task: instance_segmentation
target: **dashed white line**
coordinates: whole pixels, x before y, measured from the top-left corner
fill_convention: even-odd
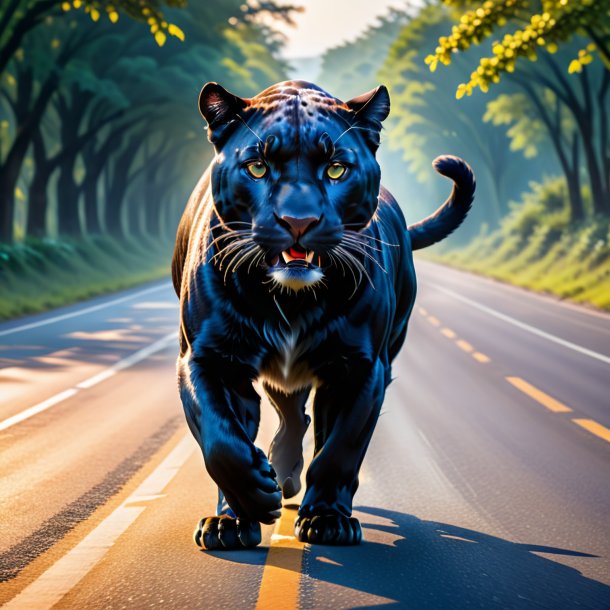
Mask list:
[[[135,298],[156,291],[167,288],[169,286],[165,281],[164,283],[109,301],[96,305],[80,309],[76,311],[47,318],[34,322],[15,327],[0,331],[0,337],[50,324],[56,322],[97,311]]]
[[[80,391],[84,389],[88,389],[101,382],[113,376],[118,372],[132,366],[165,348],[177,339],[177,332],[173,332],[144,348],[119,361],[107,369],[77,384],[73,387],[63,391],[31,407],[0,422],[0,432],[28,419],[72,397]]]
[[[444,293],[477,309],[538,336],[572,350],[600,361],[606,364],[610,364],[610,357],[565,340],[495,310],[444,287],[438,286],[434,287]]]

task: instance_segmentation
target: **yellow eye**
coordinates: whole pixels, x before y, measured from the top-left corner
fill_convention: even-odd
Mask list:
[[[252,177],[258,179],[263,178],[267,172],[267,166],[261,161],[255,161],[250,163],[246,166],[249,173]]]
[[[327,176],[333,180],[338,180],[345,174],[347,167],[340,163],[331,163],[326,170]]]

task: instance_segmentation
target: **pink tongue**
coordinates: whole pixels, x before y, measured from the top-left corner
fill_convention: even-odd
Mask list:
[[[306,257],[306,252],[302,252],[295,249],[291,247],[289,251],[290,256],[297,259],[305,259]]]

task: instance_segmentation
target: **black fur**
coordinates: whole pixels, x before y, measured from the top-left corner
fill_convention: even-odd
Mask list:
[[[455,181],[452,196],[433,216],[407,229],[402,212],[390,193],[380,186],[380,170],[375,158],[381,124],[389,112],[389,97],[384,86],[344,104],[311,83],[297,81],[277,84],[251,99],[239,99],[214,83],[204,86],[199,103],[217,154],[191,197],[178,230],[173,265],[173,282],[181,301],[181,354],[177,365],[181,397],[190,428],[202,449],[207,469],[219,488],[218,516],[203,519],[196,530],[196,541],[207,548],[240,548],[255,545],[261,539],[259,522],[272,523],[280,514],[281,498],[295,495],[300,487],[303,436],[309,423],[304,404],[315,387],[313,407],[315,452],[306,476],[306,489],[295,530],[302,541],[332,544],[356,544],[361,538],[360,525],[351,515],[360,470],[391,376],[391,363],[403,343],[417,288],[411,251],[442,239],[461,223],[471,204],[475,184],[471,169],[455,156],[436,159],[435,169]],[[259,397],[251,385],[259,378],[282,422],[270,450],[270,460],[254,444],[259,422]]]

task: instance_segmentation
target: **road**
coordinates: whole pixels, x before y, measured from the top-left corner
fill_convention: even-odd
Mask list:
[[[387,606],[414,609],[610,608],[610,317],[418,259],[419,293],[406,344],[394,365],[394,375],[363,470],[354,508],[363,525],[365,543],[349,548],[301,545],[290,536],[295,505],[288,505],[276,526],[264,526],[261,547],[243,552],[203,552],[190,538],[197,519],[214,511],[215,488],[203,468],[203,460],[185,425],[175,383],[177,304],[169,282],[162,282],[0,326],[0,579],[0,602],[6,609],[80,608],[345,608]],[[277,423],[270,407],[264,404],[260,446],[266,447]]]

